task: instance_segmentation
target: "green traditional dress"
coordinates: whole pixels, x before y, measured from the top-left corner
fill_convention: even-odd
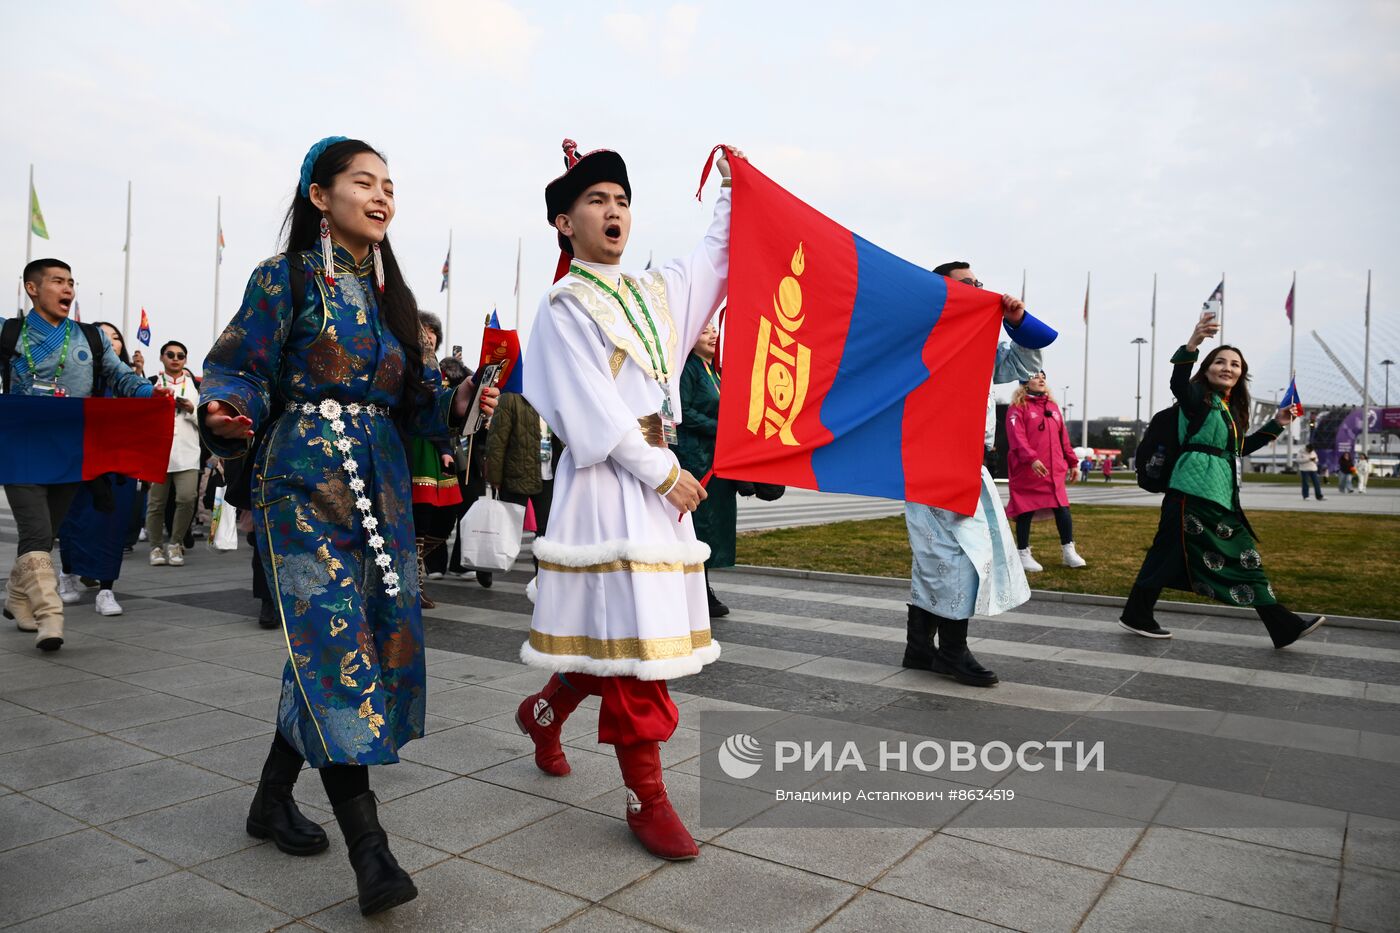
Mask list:
[[[677,457],[681,467],[700,479],[712,468],[718,417],[720,377],[710,364],[692,353],[686,361],[679,383],[683,419],[678,427]],[[712,476],[706,487],[707,497],[692,515],[697,538],[709,546],[712,553],[705,563],[706,568],[729,568],[735,565],[737,510],[736,486],[733,481]]]
[[[1239,503],[1239,459],[1276,440],[1284,429],[1273,418],[1247,437],[1232,417],[1225,396],[1189,378],[1199,353],[1181,347],[1172,358],[1171,388],[1180,406],[1179,429],[1183,450],[1172,472],[1170,490],[1164,499],[1157,535],[1136,580],[1137,586],[1186,590],[1239,607],[1268,607],[1278,602],[1264,571],[1256,537]]]

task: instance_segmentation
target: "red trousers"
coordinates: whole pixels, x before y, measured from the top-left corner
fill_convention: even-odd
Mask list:
[[[639,680],[634,677],[601,676],[582,673],[557,674],[566,685],[581,695],[595,695],[601,698],[598,739],[601,744],[625,746],[648,742],[664,742],[670,738],[678,723],[678,710],[669,695],[666,682],[661,680]]]

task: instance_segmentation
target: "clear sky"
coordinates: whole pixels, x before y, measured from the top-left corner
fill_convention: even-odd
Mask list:
[[[1166,397],[1166,360],[1225,271],[1227,337],[1260,367],[1288,346],[1283,304],[1293,272],[1298,271],[1300,328],[1359,335],[1366,269],[1375,269],[1373,314],[1392,316],[1400,269],[1400,3],[1358,0],[1111,3],[523,2],[456,0],[219,3],[130,0],[41,4],[0,0],[7,38],[0,108],[0,247],[13,289],[25,256],[26,177],[30,163],[52,240],[35,240],[35,255],[56,255],[74,264],[84,320],[120,319],[126,182],[135,184],[130,331],[145,306],[157,340],[183,339],[198,363],[211,341],[216,197],[222,196],[226,247],[219,296],[221,322],[234,313],[252,265],[277,251],[277,231],[307,146],[328,133],[363,137],[388,155],[400,212],[389,232],[422,308],[443,312],[439,268],[454,230],[453,340],[475,357],[482,318],[494,304],[511,321],[517,239],[524,241],[524,331],[556,260],[541,189],[562,169],[561,138],[622,151],[635,189],[628,266],[687,251],[704,231],[710,209],[692,197],[704,156],[714,142],[737,143],[771,178],[867,238],[920,265],[967,258],[990,289],[1018,292],[1027,269],[1029,307],[1063,331],[1045,358],[1051,383],[1081,408],[1084,278],[1092,270],[1090,416],[1132,415],[1136,336],[1147,336],[1153,272],[1159,274],[1157,405]]]

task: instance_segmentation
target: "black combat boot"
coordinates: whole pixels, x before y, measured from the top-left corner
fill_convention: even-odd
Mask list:
[[[902,665],[907,668],[929,671],[933,670],[933,656],[935,649],[935,638],[941,618],[915,605],[909,603],[906,633],[906,645]]]
[[[991,687],[1000,682],[998,676],[982,666],[975,658],[967,647],[968,619],[954,620],[938,618],[939,643],[933,654],[932,672],[950,676],[962,684],[980,687]]]
[[[281,852],[299,856],[313,855],[325,851],[329,845],[327,836],[321,826],[303,815],[293,799],[292,791],[304,762],[301,756],[289,744],[274,741],[261,773],[260,781],[251,806],[246,825],[247,832],[256,838],[271,839]]]
[[[389,849],[387,836],[377,820],[377,802],[372,792],[367,792],[332,807],[345,838],[350,861],[356,875],[359,909],[365,917],[417,898],[418,892],[411,878],[399,865]]]

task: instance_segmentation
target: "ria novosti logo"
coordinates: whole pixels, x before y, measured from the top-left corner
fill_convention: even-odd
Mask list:
[[[729,736],[717,751],[719,765],[724,773],[732,778],[740,780],[750,778],[760,770],[762,763],[762,744],[749,734],[739,733]]]

